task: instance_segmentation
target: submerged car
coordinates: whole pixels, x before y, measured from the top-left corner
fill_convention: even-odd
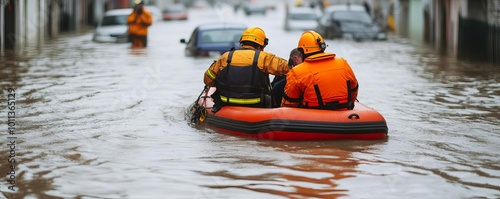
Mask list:
[[[295,8],[290,8],[290,9],[287,14],[285,21],[284,29],[287,30],[311,30],[315,29],[318,25],[318,16],[314,9],[313,9],[309,7],[293,7]]]
[[[186,8],[183,4],[176,4],[174,5],[168,6],[167,8],[162,11],[162,16],[163,20],[187,20],[188,18],[188,12]]]
[[[387,39],[385,31],[377,24],[372,19],[370,15],[362,5],[336,5],[325,8],[325,13],[319,20],[318,27],[315,29],[327,39],[342,38],[353,39],[357,41],[366,40],[383,40]]]
[[[215,56],[220,55],[232,49],[233,48],[237,49],[239,46],[239,40],[243,31],[248,27],[244,24],[238,23],[228,23],[222,22],[220,23],[212,23],[202,24],[196,27],[192,33],[189,40],[181,39],[180,42],[186,44],[185,51],[185,56]]]
[[[251,2],[244,4],[243,8],[245,15],[249,15],[258,14],[265,15],[267,11],[266,5],[255,3],[249,3]]]
[[[133,9],[116,9],[114,10],[110,10],[106,12],[102,20],[98,24],[94,34],[93,35],[93,41],[100,42],[113,42],[120,43],[128,41],[128,27],[127,20],[128,16],[132,13]]]

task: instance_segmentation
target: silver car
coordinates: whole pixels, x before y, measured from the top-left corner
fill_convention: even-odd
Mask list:
[[[318,25],[318,19],[319,15],[317,14],[315,10],[309,7],[291,7],[286,15],[284,29],[287,30],[314,30]]]

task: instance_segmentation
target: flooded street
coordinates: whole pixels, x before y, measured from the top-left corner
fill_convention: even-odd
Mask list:
[[[440,55],[427,46],[417,46],[407,40],[392,36],[386,41],[355,42],[348,40],[327,40],[327,50],[345,58],[354,70],[360,85],[358,101],[380,112],[386,118],[389,131],[387,140],[370,141],[285,142],[255,140],[222,134],[192,127],[184,117],[187,108],[197,97],[203,88],[203,73],[217,57],[195,58],[184,56],[184,45],[178,41],[182,38],[188,39],[196,25],[206,22],[228,20],[263,27],[269,39],[269,45],[265,50],[287,59],[291,49],[296,47],[301,31],[283,31],[284,8],[280,7],[264,16],[258,15],[247,17],[241,12],[235,14],[230,7],[218,7],[213,10],[191,10],[188,21],[159,21],[150,27],[148,49],[131,49],[128,44],[95,43],[91,41],[92,33],[63,36],[38,48],[29,48],[3,54],[0,58],[0,116],[4,122],[0,123],[0,197],[15,198],[339,198],[500,198],[500,66],[465,62]],[[9,102],[15,102],[15,118],[9,116]],[[15,98],[8,97],[15,92]],[[8,135],[10,129],[15,135]]]

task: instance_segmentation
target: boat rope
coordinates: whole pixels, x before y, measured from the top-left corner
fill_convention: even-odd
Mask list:
[[[197,121],[199,121],[204,122],[201,120],[203,116],[203,121],[206,116],[204,116],[205,111],[205,107],[199,103],[200,100],[202,95],[207,91],[208,91],[208,87],[206,86],[205,85],[202,91],[196,100],[193,104],[191,111],[192,115],[191,116],[191,122],[193,123],[197,123]]]

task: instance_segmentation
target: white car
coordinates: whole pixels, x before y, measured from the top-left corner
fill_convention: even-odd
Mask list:
[[[110,10],[106,12],[104,17],[99,23],[93,36],[93,41],[100,42],[112,42],[121,43],[128,42],[128,26],[127,22],[128,16],[132,13],[133,9],[120,9]]]
[[[288,12],[285,21],[284,29],[287,30],[314,30],[318,25],[318,21],[317,21],[319,16],[314,9],[313,9],[309,7],[292,7]]]

